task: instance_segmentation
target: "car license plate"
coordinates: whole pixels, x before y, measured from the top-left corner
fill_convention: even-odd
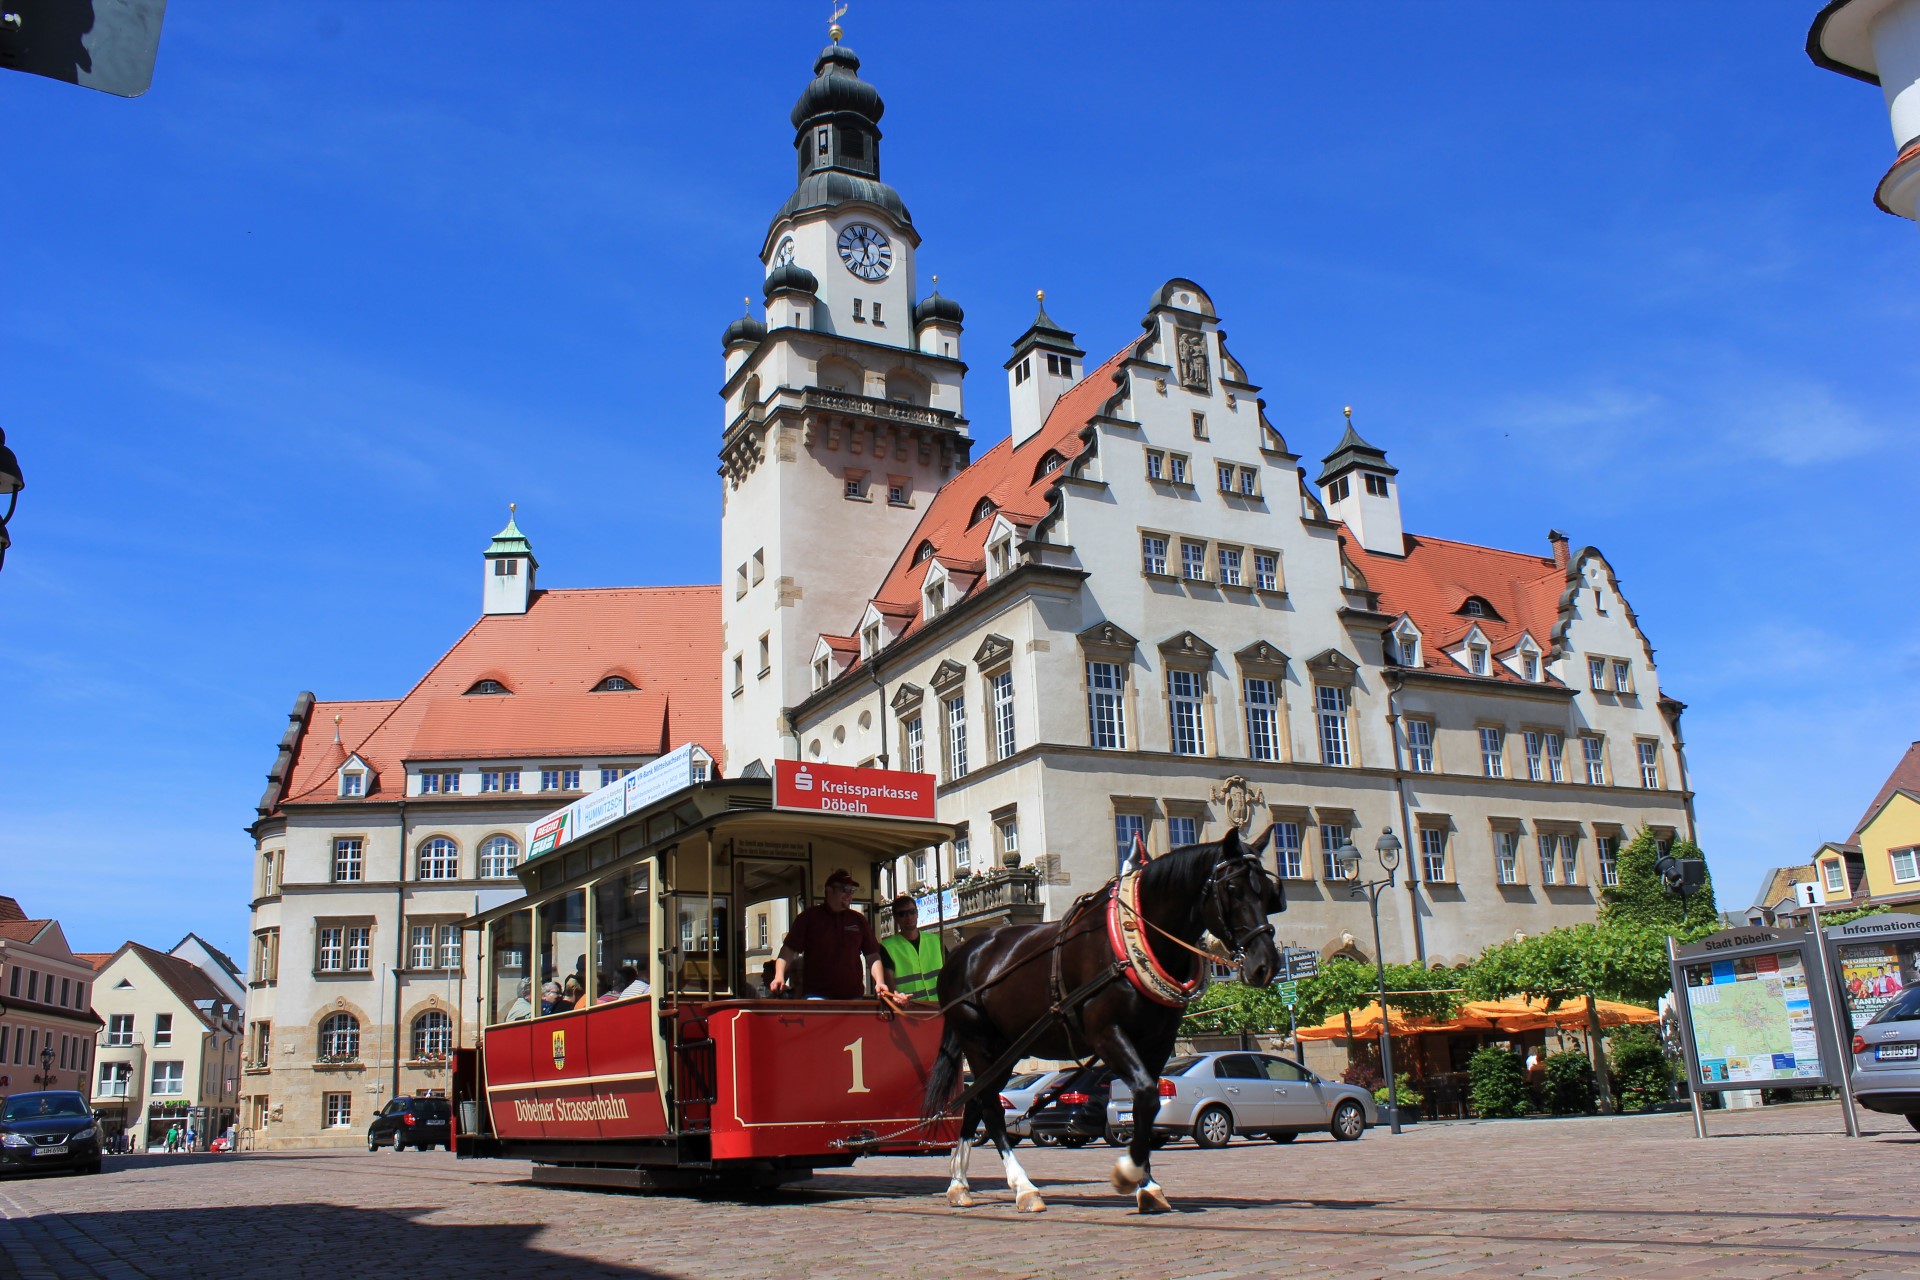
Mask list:
[[[1130,1123],[1134,1114],[1130,1111],[1118,1111],[1117,1118],[1119,1123]]]
[[[1887,1060],[1914,1059],[1920,1056],[1920,1045],[1912,1043],[1877,1045],[1875,1052],[1876,1060],[1883,1061]]]
[[[32,1155],[36,1157],[42,1156],[63,1155],[68,1153],[68,1146],[64,1143],[33,1148]]]

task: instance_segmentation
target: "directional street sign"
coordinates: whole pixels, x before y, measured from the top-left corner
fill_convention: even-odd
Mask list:
[[[1297,981],[1284,981],[1274,985],[1274,989],[1279,995],[1284,1004],[1291,1010],[1297,1006],[1299,997]]]

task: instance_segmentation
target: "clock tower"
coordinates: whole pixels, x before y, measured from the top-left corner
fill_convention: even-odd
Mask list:
[[[835,28],[792,112],[799,181],[772,220],[760,250],[763,310],[735,320],[725,332],[724,431],[721,450],[726,775],[798,753],[785,712],[811,695],[823,638],[851,633],[939,486],[968,463],[972,444],[962,406],[961,307],[936,293],[917,300],[914,259],[921,241],[904,201],[880,176],[881,94],[859,75],[860,61]]]

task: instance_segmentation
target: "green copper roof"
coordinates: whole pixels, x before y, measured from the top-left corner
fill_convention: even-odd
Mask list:
[[[509,522],[500,532],[495,535],[485,553],[486,558],[503,557],[532,556],[530,543],[518,528],[511,513]]]
[[[1358,436],[1349,419],[1343,436],[1332,453],[1324,459],[1324,468],[1317,482],[1323,485],[1338,475],[1360,467],[1388,474],[1397,474],[1397,469],[1388,464],[1385,453]]]

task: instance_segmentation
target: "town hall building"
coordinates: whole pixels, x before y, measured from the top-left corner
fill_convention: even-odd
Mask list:
[[[799,178],[761,243],[765,309],[727,327],[721,455],[724,763],[730,776],[786,757],[936,773],[939,816],[961,828],[954,843],[895,865],[884,891],[960,883],[934,906],[959,931],[1058,911],[1111,875],[1137,837],[1152,851],[1277,823],[1273,851],[1290,899],[1280,938],[1325,953],[1365,954],[1366,914],[1333,860],[1349,840],[1369,858],[1387,827],[1404,842],[1403,891],[1385,907],[1388,959],[1461,962],[1498,939],[1593,918],[1619,849],[1643,825],[1667,839],[1693,835],[1679,703],[1662,694],[1650,646],[1603,553],[1550,532],[1538,553],[1480,547],[1402,528],[1400,473],[1352,421],[1314,468],[1272,422],[1251,371],[1226,344],[1214,299],[1198,282],[1175,278],[1148,292],[1140,337],[1092,361],[1044,303],[1003,360],[1010,434],[976,457],[964,395],[962,307],[916,282],[919,231],[880,164],[882,99],[838,41],[824,49],[792,113]]]

